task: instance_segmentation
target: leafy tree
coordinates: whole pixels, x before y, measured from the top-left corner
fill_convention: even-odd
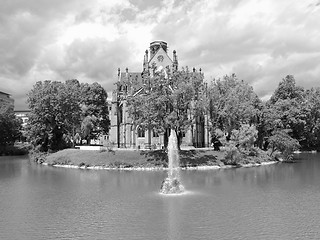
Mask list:
[[[81,132],[84,138],[86,139],[87,143],[90,143],[90,140],[93,133],[94,126],[96,125],[95,123],[97,119],[95,116],[86,116],[81,123]]]
[[[96,132],[95,137],[99,134],[104,134],[108,133],[110,124],[108,108],[107,101],[107,93],[101,85],[96,82],[92,84],[81,84],[81,96],[80,98],[82,110],[81,115],[83,120],[88,116],[96,119],[92,122],[93,124],[93,129]]]
[[[282,80],[279,84],[273,95],[271,96],[270,101],[271,104],[275,104],[278,100],[285,100],[289,99],[290,100],[295,99],[299,102],[301,102],[303,99],[303,94],[304,90],[302,87],[298,86],[296,86],[296,83],[293,75],[287,75],[286,77],[282,79]]]
[[[200,110],[197,104],[200,99],[201,91],[204,91],[203,75],[194,72],[190,72],[186,69],[179,71],[170,72],[167,68],[167,71],[155,71],[152,77],[150,77],[141,94],[127,99],[128,109],[129,114],[136,124],[148,129],[153,129],[161,133],[164,133],[166,144],[168,136],[168,130],[174,129],[178,138],[178,145],[180,146],[182,138],[184,132],[186,132],[195,120],[196,113],[198,114]]]
[[[226,76],[222,79],[214,79],[208,87],[207,108],[210,118],[212,136],[215,136],[215,130],[220,129],[230,136],[233,129],[240,129],[241,124],[249,124],[256,123],[262,106],[261,102],[257,95],[254,93],[253,88],[243,81],[238,80],[235,74],[230,75],[232,76]]]
[[[301,115],[304,114],[304,124],[303,137],[300,143],[303,149],[310,150],[320,149],[320,88],[312,88],[309,90],[305,91],[304,100],[302,107],[302,111]]]
[[[31,142],[34,146],[38,146],[40,151],[57,150],[65,148],[65,143],[63,140],[63,134],[69,132],[70,125],[69,125],[72,106],[72,102],[70,101],[69,94],[66,90],[63,83],[55,81],[45,81],[43,82],[37,82],[29,93],[28,98],[29,107],[31,111],[29,117],[28,130]]]
[[[293,151],[297,150],[300,146],[298,141],[290,136],[288,133],[291,130],[278,130],[273,133],[273,134],[269,139],[269,147],[271,151],[270,155],[272,156],[273,155],[275,151],[280,151],[283,155],[285,159],[285,160],[289,160],[292,156]]]
[[[306,113],[303,108],[304,102],[304,88],[296,86],[294,77],[292,75],[288,75],[279,83],[278,87],[270,99],[265,106],[265,108],[263,111],[264,114],[261,118],[261,123],[259,130],[263,133],[263,137],[266,139],[272,136],[275,130],[290,130],[288,134],[292,137],[296,139],[300,142],[304,141],[304,133],[306,121]],[[267,139],[266,144],[266,148],[269,142]]]
[[[69,146],[76,133],[76,130],[80,131],[82,120],[90,114],[95,115],[99,119],[98,124],[95,128],[97,132],[105,132],[109,128],[108,111],[106,102],[107,94],[97,82],[91,85],[87,84],[81,84],[76,80],[69,80],[64,83],[56,81],[38,81],[28,95],[28,102],[31,112],[29,116],[28,133],[32,143],[35,147],[41,151],[56,150],[62,149]],[[82,106],[86,106],[86,110],[84,113]]]
[[[0,105],[0,147],[4,147],[9,145],[13,145],[16,140],[18,139],[21,134],[20,129],[21,131],[21,120],[17,119],[15,115],[12,107],[5,105]]]
[[[254,146],[257,136],[258,131],[256,130],[255,126],[247,124],[242,124],[238,130],[234,129],[231,134],[230,140],[228,140],[226,135],[220,130],[216,130],[216,135],[218,135],[221,141],[224,146],[224,151],[226,152],[225,163],[233,165],[238,164],[249,156],[255,156],[258,154],[258,150]]]

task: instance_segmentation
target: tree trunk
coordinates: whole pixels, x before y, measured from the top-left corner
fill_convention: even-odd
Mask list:
[[[170,129],[167,128],[164,133],[164,148],[167,149],[168,145],[168,141],[170,133]]]
[[[178,133],[176,133],[177,137],[177,142],[178,140],[177,145],[179,146],[177,146],[179,151],[180,149],[181,151],[181,147],[183,135],[182,135],[181,131]]]

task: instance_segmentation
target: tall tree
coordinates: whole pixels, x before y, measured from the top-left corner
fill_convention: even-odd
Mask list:
[[[261,100],[258,97],[253,90],[253,88],[243,81],[238,79],[234,73],[230,76],[226,76],[222,79],[214,79],[208,87],[207,108],[210,116],[211,130],[212,136],[215,136],[216,129],[220,129],[230,136],[233,129],[240,129],[241,124],[249,124],[256,123],[262,106]]]
[[[303,94],[304,90],[301,86],[296,86],[296,82],[294,76],[292,75],[287,75],[279,84],[273,95],[271,96],[270,101],[271,104],[274,104],[281,99],[282,100],[290,100],[294,99],[298,102],[301,102],[303,99]]]
[[[31,111],[29,118],[28,131],[31,141],[40,151],[57,150],[65,148],[70,144],[76,133],[76,129],[81,130],[81,123],[84,118],[89,115],[95,115],[99,120],[99,125],[95,127],[98,132],[106,132],[109,126],[108,115],[108,110],[106,102],[107,95],[100,85],[96,83],[91,85],[87,84],[81,84],[76,80],[69,80],[64,83],[56,81],[51,81],[37,82],[29,93],[28,98],[29,107]],[[83,106],[86,106],[86,112],[83,112]],[[105,124],[100,124],[101,121]]]
[[[320,150],[320,88],[312,88],[309,90],[305,91],[305,100],[303,103],[302,109],[302,113],[305,117],[304,131],[303,132],[304,137],[302,141],[300,141],[300,143],[303,149],[310,150]]]
[[[304,132],[306,121],[306,115],[303,109],[304,101],[304,88],[297,86],[294,78],[292,75],[288,75],[280,82],[277,88],[266,105],[265,115],[263,120],[268,129],[264,129],[266,139],[278,131],[282,130],[286,130],[292,138],[296,139],[300,142],[304,141]]]
[[[93,128],[96,132],[96,136],[101,133],[105,134],[108,133],[110,124],[107,100],[107,93],[103,87],[99,84],[95,82],[96,83],[90,84],[85,83],[81,85],[81,94],[80,99],[82,110],[81,116],[83,120],[88,116],[96,118]]]

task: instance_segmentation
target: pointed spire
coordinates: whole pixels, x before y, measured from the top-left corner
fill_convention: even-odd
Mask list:
[[[143,66],[143,71],[146,71],[148,68],[148,50],[145,51]]]
[[[145,51],[146,60],[148,63],[148,50]]]
[[[118,68],[118,81],[120,81],[120,74],[121,76],[120,72],[120,68]]]
[[[178,62],[176,52],[176,50],[173,50],[173,70],[178,70]]]

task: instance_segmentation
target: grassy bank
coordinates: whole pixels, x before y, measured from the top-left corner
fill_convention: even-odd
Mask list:
[[[159,168],[168,166],[168,160],[167,153],[162,150],[148,151],[126,150],[104,151],[89,151],[73,149],[66,149],[61,151],[47,155],[34,155],[33,159],[40,163],[45,163],[49,165],[72,165],[82,167],[100,166],[114,168],[151,168],[155,167]],[[211,149],[198,149],[194,150],[184,150],[180,151],[180,163],[181,167],[217,166],[221,167],[226,165],[225,156],[224,152],[209,150]],[[262,160],[258,158],[248,159],[247,158],[243,164],[253,164],[260,163],[264,161],[270,161],[270,159]]]

